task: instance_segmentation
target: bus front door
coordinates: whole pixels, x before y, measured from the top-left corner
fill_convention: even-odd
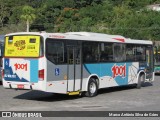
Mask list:
[[[67,92],[70,92],[77,91],[81,90],[81,83],[82,85],[81,77],[82,71],[81,73],[82,68],[81,57],[81,51],[80,47],[74,46],[68,46],[67,49],[67,68],[68,80],[67,85],[68,83],[67,88]]]
[[[148,46],[146,49],[146,56],[147,68],[146,75],[146,79],[152,79],[153,75],[154,74],[152,74],[154,70],[153,59],[153,51],[151,46]]]

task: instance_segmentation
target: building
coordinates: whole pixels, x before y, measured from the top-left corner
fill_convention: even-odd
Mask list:
[[[151,5],[148,5],[147,8],[154,11],[160,11],[160,4],[155,4]]]

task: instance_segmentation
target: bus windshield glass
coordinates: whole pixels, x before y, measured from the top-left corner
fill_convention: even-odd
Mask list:
[[[34,35],[23,35],[25,36],[21,35],[22,36],[18,35],[14,35],[16,36],[9,36],[5,37],[5,52],[4,56],[7,57],[39,57],[40,55],[40,36]]]

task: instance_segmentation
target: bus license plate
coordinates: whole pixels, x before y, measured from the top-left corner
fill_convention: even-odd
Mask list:
[[[16,88],[23,89],[24,89],[24,85],[20,84],[16,86],[18,87]]]

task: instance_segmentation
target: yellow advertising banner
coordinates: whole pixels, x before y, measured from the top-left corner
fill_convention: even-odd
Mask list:
[[[39,57],[40,41],[40,36],[14,36],[10,37],[6,37],[5,44],[5,56],[8,57]]]

